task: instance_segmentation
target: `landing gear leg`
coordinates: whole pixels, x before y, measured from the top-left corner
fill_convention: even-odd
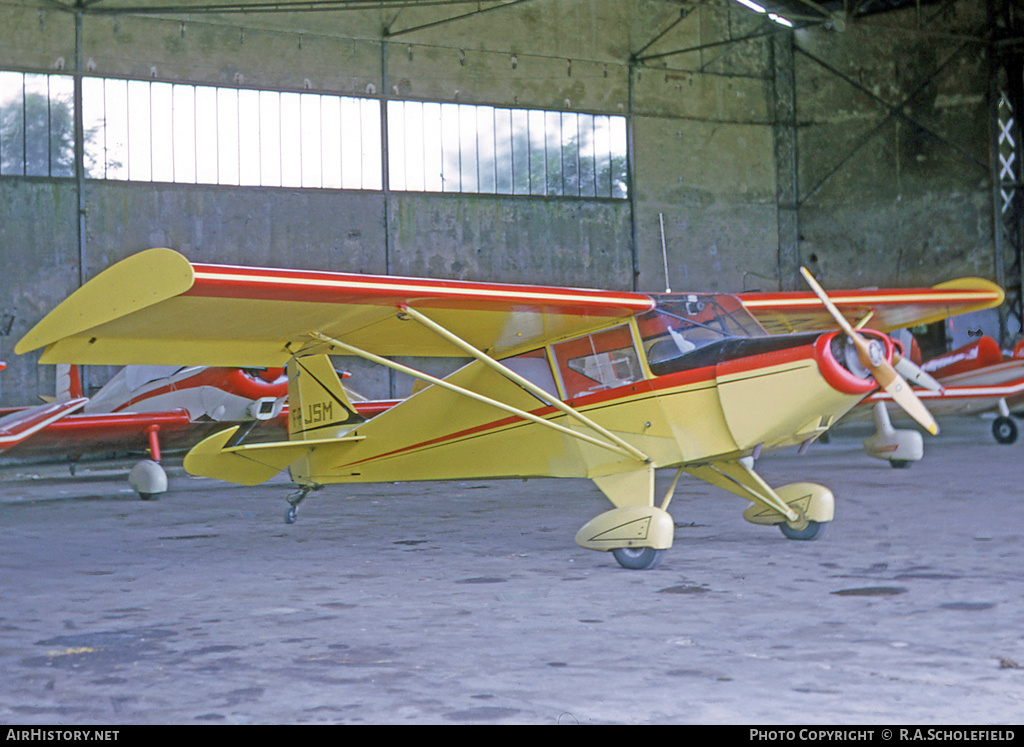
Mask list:
[[[151,459],[142,460],[134,466],[129,475],[128,481],[133,490],[138,494],[141,500],[148,501],[156,501],[167,489],[167,475],[160,463],[161,456],[158,436],[159,426],[153,425],[146,430],[149,443]]]
[[[285,516],[285,523],[292,524],[296,522],[298,505],[306,498],[309,493],[320,489],[321,485],[304,485],[297,488],[287,499],[289,506]]]

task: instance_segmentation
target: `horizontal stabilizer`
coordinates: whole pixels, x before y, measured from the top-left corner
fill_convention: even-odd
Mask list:
[[[237,484],[251,486],[266,482],[300,458],[316,448],[332,444],[363,440],[362,436],[315,440],[248,444],[227,446],[241,426],[235,426],[207,437],[189,451],[184,460],[185,470],[193,475],[207,477]]]
[[[10,414],[0,419],[0,452],[10,448],[29,438],[52,423],[81,408],[88,402],[87,398],[79,398],[71,400],[49,403],[28,408]]]

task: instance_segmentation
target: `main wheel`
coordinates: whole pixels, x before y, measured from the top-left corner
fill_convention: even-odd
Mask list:
[[[907,469],[911,466],[912,462],[910,460],[896,459],[890,460],[890,467],[897,469]]]
[[[808,521],[807,526],[802,529],[795,529],[785,522],[778,525],[783,534],[789,539],[796,540],[812,540],[817,538],[824,530],[824,523],[813,521]]]
[[[651,569],[658,565],[665,553],[665,550],[657,550],[653,548],[619,548],[611,551],[615,558],[622,567],[635,570],[646,570]]]
[[[1001,444],[1011,444],[1016,441],[1018,434],[1018,429],[1012,418],[1004,416],[1000,416],[995,419],[992,428],[993,435],[997,442]]]

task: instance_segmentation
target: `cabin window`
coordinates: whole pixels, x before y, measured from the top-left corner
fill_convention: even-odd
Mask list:
[[[505,366],[517,374],[556,398],[558,394],[553,374],[545,350],[540,349],[499,361]]]
[[[712,364],[717,354],[709,352],[718,349],[727,341],[763,336],[764,331],[742,306],[737,297],[726,295],[691,295],[665,296],[659,300],[655,310],[638,317],[638,327],[649,366],[656,376],[675,371]]]
[[[615,328],[588,335],[557,344],[552,348],[565,391],[566,400],[584,395],[625,385],[642,379],[643,375],[630,327],[624,325]]]

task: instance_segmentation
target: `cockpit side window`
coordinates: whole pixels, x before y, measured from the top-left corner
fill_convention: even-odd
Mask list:
[[[634,343],[631,329],[627,324],[557,344],[552,347],[567,399],[635,382],[643,378],[643,373]]]

